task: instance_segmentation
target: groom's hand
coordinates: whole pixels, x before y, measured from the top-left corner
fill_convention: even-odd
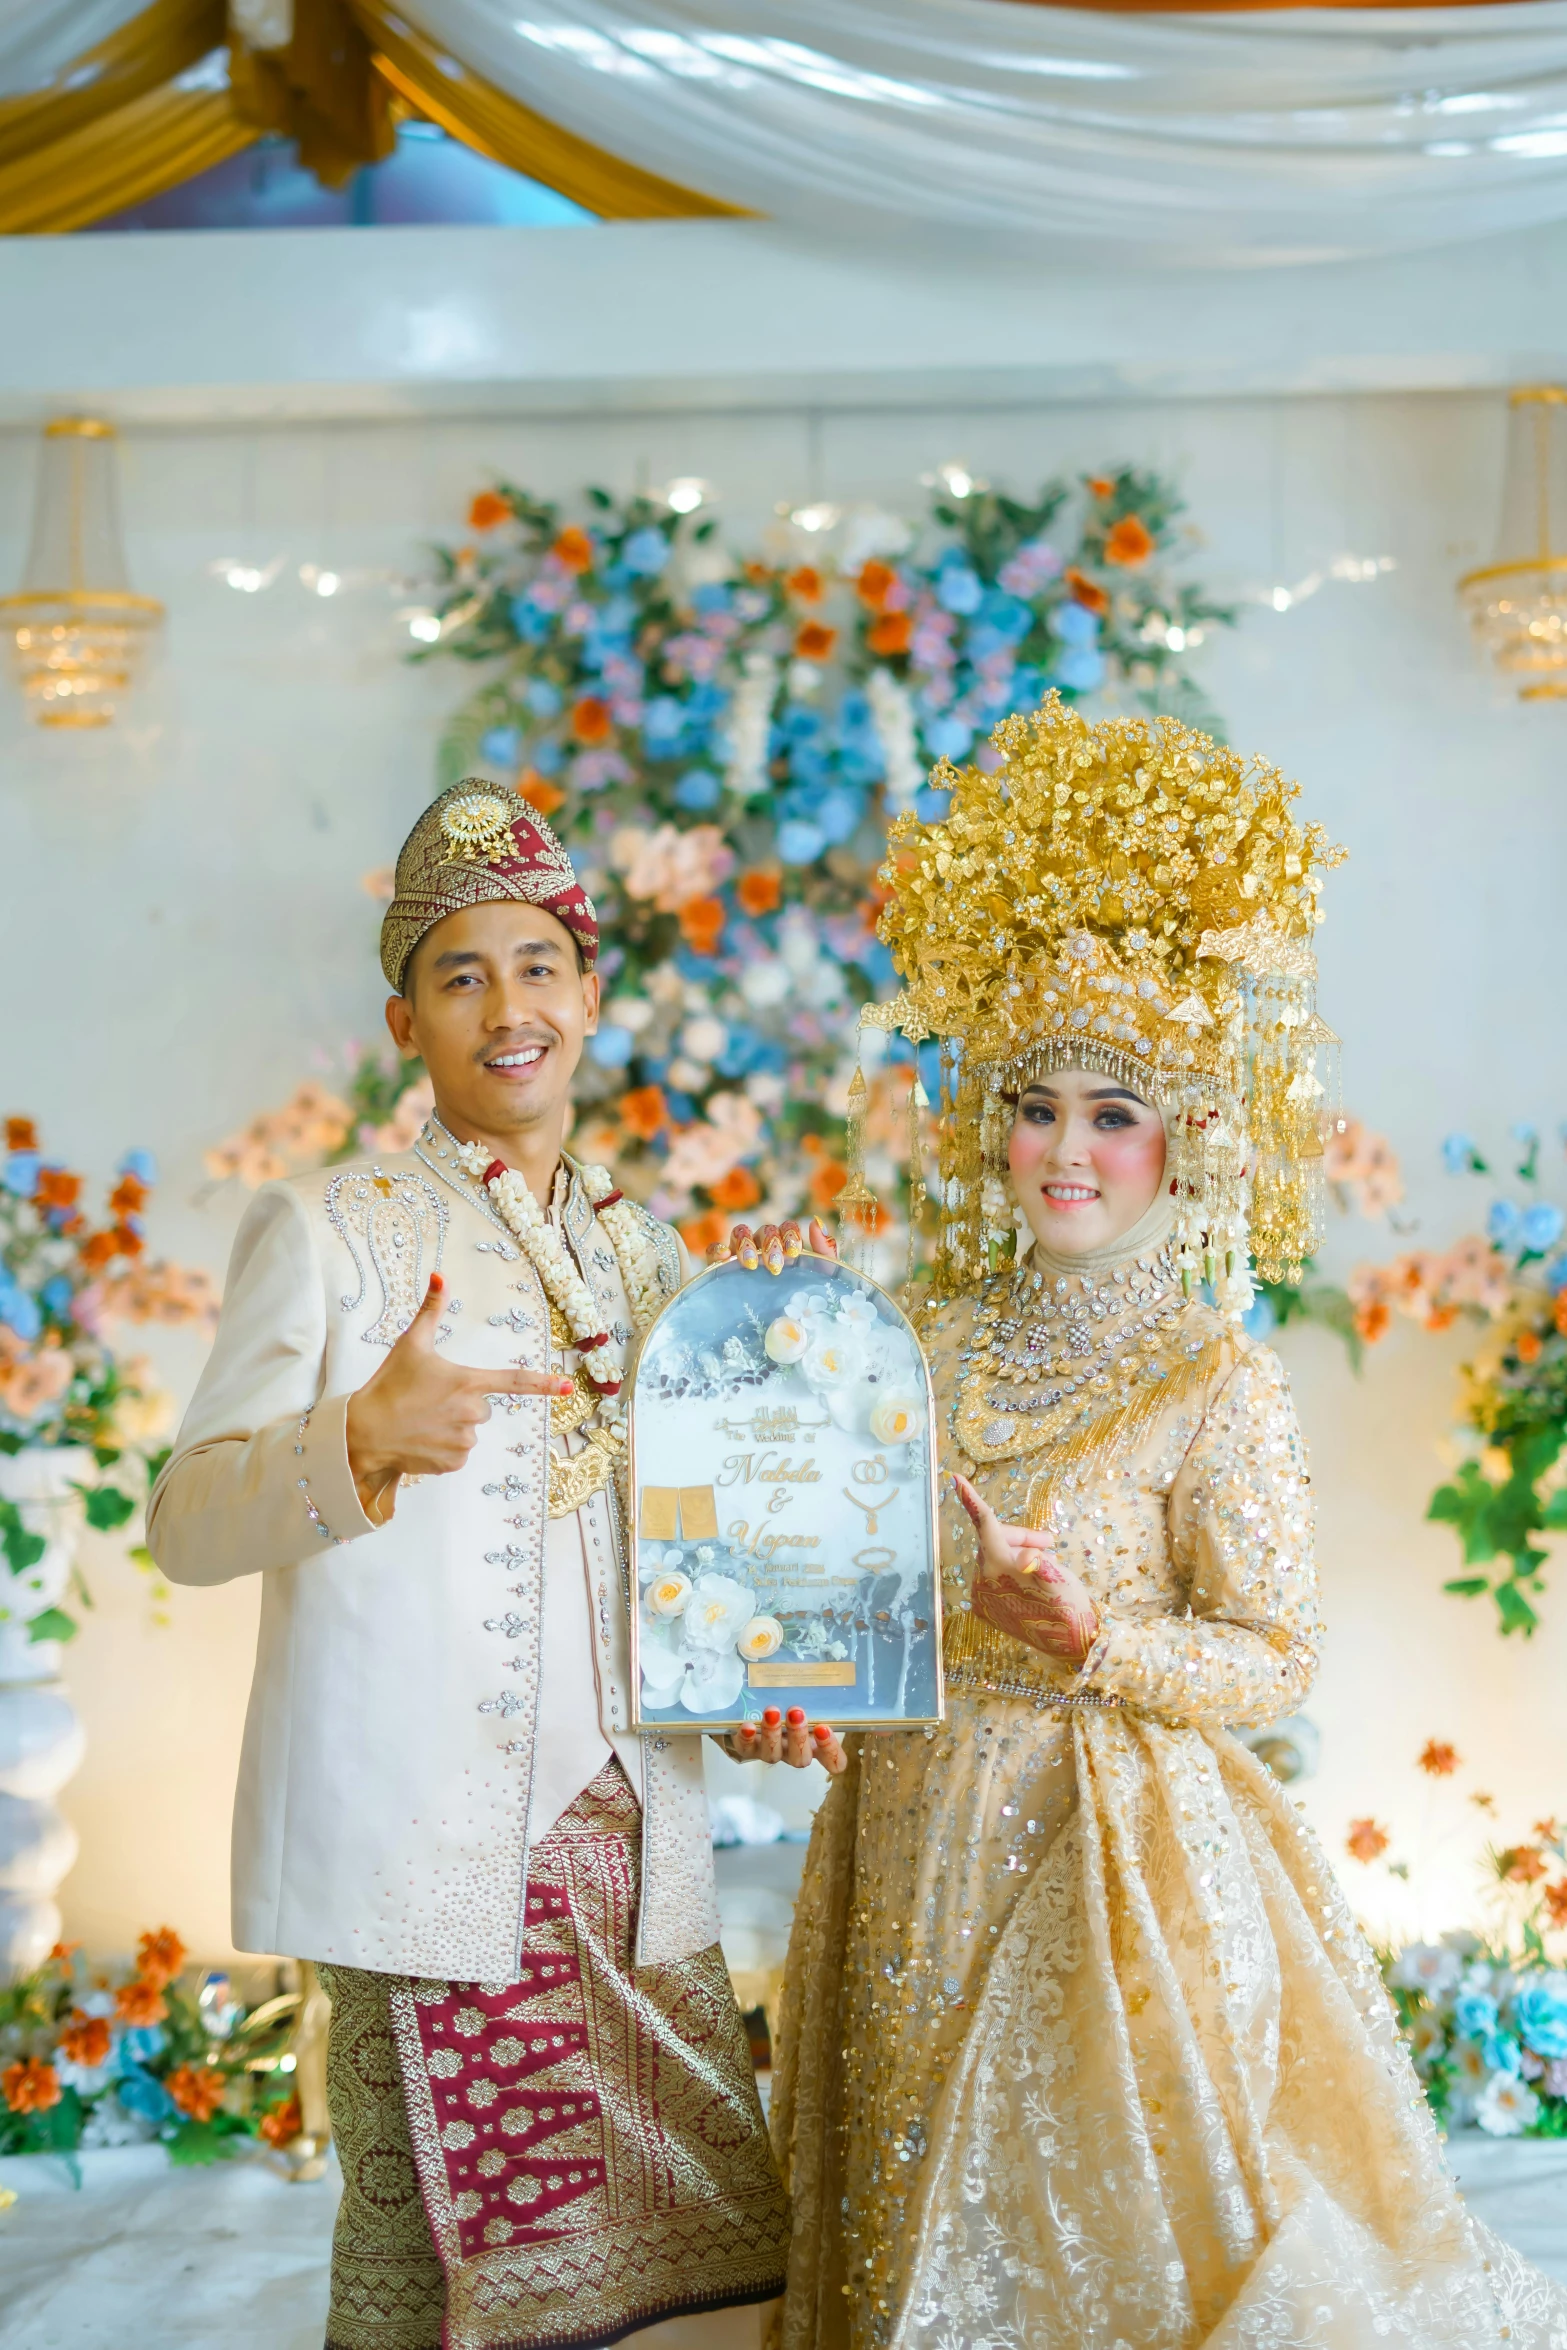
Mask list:
[[[489,1418],[491,1395],[566,1395],[572,1392],[572,1382],[558,1373],[513,1369],[475,1369],[446,1363],[435,1351],[436,1330],[444,1305],[444,1277],[435,1274],[417,1314],[372,1377],[349,1400],[346,1419],[349,1465],[365,1513],[380,1523],[399,1477],[449,1473],[462,1467],[477,1440],[478,1427]]]
[[[755,1232],[743,1223],[734,1226],[727,1239],[713,1244],[706,1256],[709,1267],[737,1261],[744,1269],[755,1270],[760,1264],[776,1276],[806,1252],[836,1258],[838,1246],[817,1217],[810,1221],[808,1243],[802,1240],[798,1224],[791,1220],[778,1225],[768,1223]]]

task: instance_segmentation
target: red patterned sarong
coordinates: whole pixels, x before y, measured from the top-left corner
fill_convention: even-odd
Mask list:
[[[674,2315],[768,2300],[782,2290],[789,2212],[769,2148],[744,2031],[717,1946],[687,1962],[633,1971],[641,1824],[637,1802],[617,1762],[610,1763],[531,1855],[525,1961],[516,1984],[391,1981],[389,2004],[420,2191],[445,2280],[444,2350],[587,2350]]]

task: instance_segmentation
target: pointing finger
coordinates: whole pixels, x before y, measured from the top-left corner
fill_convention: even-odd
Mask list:
[[[486,1395],[514,1394],[565,1397],[573,1392],[573,1383],[570,1378],[554,1372],[519,1369],[477,1370],[470,1373],[471,1383]]]

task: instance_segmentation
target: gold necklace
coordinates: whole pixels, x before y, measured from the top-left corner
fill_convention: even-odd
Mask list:
[[[624,1463],[626,1438],[622,1420],[607,1421],[600,1417],[599,1425],[591,1429],[582,1448],[574,1453],[549,1451],[546,1475],[546,1516],[552,1519],[571,1515],[611,1482]],[[573,1392],[567,1397],[551,1398],[548,1407],[550,1439],[582,1431],[606,1402],[579,1359],[573,1370]],[[575,1343],[564,1313],[550,1300],[551,1352],[563,1357]]]

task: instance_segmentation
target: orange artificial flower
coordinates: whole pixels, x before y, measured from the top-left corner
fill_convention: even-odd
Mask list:
[[[1539,1356],[1542,1350],[1543,1341],[1537,1331],[1526,1329],[1519,1333],[1516,1342],[1516,1351],[1520,1360],[1525,1363],[1533,1363]]]
[[[595,557],[593,541],[586,531],[577,526],[568,526],[560,532],[553,544],[551,551],[557,561],[565,568],[575,573],[582,573],[592,568]]]
[[[571,728],[576,741],[585,745],[602,744],[612,738],[613,724],[608,704],[600,696],[583,696],[574,704],[571,714]]]
[[[1391,1310],[1385,1300],[1374,1299],[1358,1307],[1354,1314],[1354,1326],[1357,1334],[1365,1343],[1374,1343],[1384,1335],[1390,1326]]]
[[[749,916],[758,917],[776,910],[781,900],[781,877],[776,870],[769,868],[753,868],[741,873],[736,883],[736,895],[742,910]]]
[[[802,602],[817,603],[821,601],[824,593],[824,585],[820,572],[812,565],[801,565],[786,576],[784,586],[789,595]]]
[[[64,1964],[81,1946],[80,1940],[67,1942],[63,1941],[54,1944],[49,1953],[49,1960],[53,1963]]]
[[[821,622],[809,621],[801,626],[795,637],[794,650],[797,657],[814,662],[823,662],[830,658],[837,641],[837,630]]]
[[[159,1986],[151,1982],[138,1979],[120,1987],[115,1994],[115,2013],[120,2022],[132,2029],[147,2028],[163,2021],[169,2012]]]
[[[823,1154],[818,1157],[809,1179],[809,1195],[812,1208],[819,1215],[829,1212],[848,1178],[848,1168],[835,1158]]]
[[[110,2051],[111,2037],[106,2019],[86,2016],[80,2009],[75,2009],[60,2036],[59,2050],[70,2061],[89,2070],[104,2063]]]
[[[1567,1336],[1567,1288],[1563,1288],[1556,1294],[1553,1317],[1557,1331]]]
[[[700,896],[689,900],[679,909],[679,925],[683,937],[694,953],[705,956],[715,952],[725,926],[726,912],[722,900],[715,896]]]
[[[509,518],[513,510],[509,501],[495,490],[483,490],[476,494],[470,504],[468,519],[471,528],[480,531],[490,530]]]
[[[60,1169],[46,1167],[39,1170],[34,1197],[38,1206],[45,1209],[56,1208],[68,1208],[74,1206],[81,1190],[82,1178]]]
[[[1101,615],[1108,611],[1110,599],[1106,591],[1075,566],[1069,566],[1062,575],[1075,600],[1091,611]]]
[[[172,1928],[164,1928],[143,1933],[138,1942],[138,1971],[141,1980],[159,1989],[175,1977],[186,1962],[187,1954],[186,1947]]]
[[[1544,1855],[1537,1846],[1525,1846],[1505,1850],[1500,1856],[1499,1873],[1504,1879],[1525,1884],[1540,1882],[1548,1873],[1548,1865]]]
[[[90,1235],[81,1245],[79,1254],[84,1268],[90,1271],[101,1270],[118,1254],[118,1245],[113,1231],[105,1230]]]
[[[1544,1844],[1553,1844],[1557,1842],[1561,1833],[1559,1824],[1553,1817],[1534,1823],[1533,1834]]]
[[[124,1175],[110,1195],[108,1205],[117,1216],[122,1218],[140,1212],[149,1197],[148,1187],[132,1174]]]
[[[122,1222],[113,1227],[111,1236],[114,1242],[117,1254],[133,1259],[142,1255],[145,1249],[144,1237],[131,1226]]]
[[[298,2096],[290,2096],[286,2101],[274,2107],[263,2116],[259,2125],[261,2135],[274,2147],[281,2148],[300,2135],[303,2127],[302,2110]]]
[[[1127,515],[1116,521],[1107,534],[1105,544],[1105,558],[1108,562],[1125,567],[1135,567],[1145,562],[1154,551],[1155,541],[1143,522],[1136,515]]]
[[[1360,1862],[1368,1864],[1376,1859],[1389,1848],[1390,1840],[1388,1833],[1371,1817],[1351,1821],[1346,1843],[1350,1855]]]
[[[890,892],[874,886],[870,893],[860,904],[858,910],[864,929],[874,935],[880,915],[889,900]]]
[[[730,1213],[738,1213],[755,1205],[763,1195],[761,1187],[751,1169],[737,1165],[711,1186],[711,1195],[714,1205]]]
[[[58,2076],[52,2064],[29,2058],[12,2064],[0,2076],[0,2090],[9,2109],[14,2113],[22,2114],[47,2111],[60,2102],[62,2091]]]
[[[5,1123],[7,1151],[33,1151],[39,1147],[37,1137],[35,1121],[29,1117],[19,1116],[7,1116]]]
[[[895,655],[907,653],[910,647],[913,629],[912,617],[908,611],[883,612],[873,623],[867,633],[867,643],[870,650],[880,655]]]
[[[705,1212],[683,1223],[678,1227],[681,1237],[694,1258],[703,1258],[709,1249],[726,1238],[728,1228],[725,1214],[716,1208]]]
[[[863,565],[857,579],[856,588],[860,600],[874,612],[882,612],[887,597],[896,583],[897,573],[885,562],[872,558]]]
[[[1112,494],[1115,486],[1113,479],[1106,477],[1087,477],[1086,486],[1092,494],[1098,497],[1107,497]]]
[[[1567,1877],[1544,1889],[1544,1898],[1549,1925],[1558,1929],[1567,1927]]]
[[[182,2066],[167,2076],[163,2085],[176,2107],[190,2119],[200,2122],[209,2121],[220,2106],[225,2088],[224,2075],[215,2068]]]
[[[1432,1739],[1427,1741],[1418,1758],[1418,1766],[1430,1776],[1449,1776],[1456,1770],[1460,1761],[1456,1748],[1449,1743]]]
[[[1440,1332],[1451,1326],[1458,1319],[1458,1310],[1456,1306],[1448,1305],[1433,1306],[1425,1319],[1424,1326],[1429,1332]]]
[[[517,793],[541,816],[547,818],[565,803],[566,793],[530,767],[520,775],[516,784]]]
[[[629,1134],[642,1141],[652,1141],[668,1123],[669,1113],[666,1098],[660,1085],[650,1084],[621,1095],[617,1106],[623,1125]]]

